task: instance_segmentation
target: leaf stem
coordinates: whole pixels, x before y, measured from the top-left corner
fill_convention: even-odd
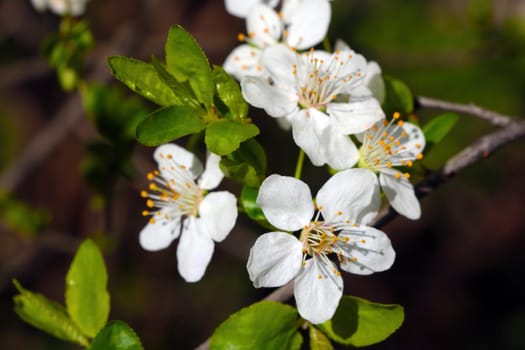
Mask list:
[[[301,148],[300,150],[297,161],[296,166],[294,177],[297,179],[299,179],[301,178],[304,161],[304,158],[305,154],[303,150]]]

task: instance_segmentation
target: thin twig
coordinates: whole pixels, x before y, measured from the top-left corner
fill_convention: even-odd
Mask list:
[[[488,156],[501,147],[509,143],[525,136],[525,121],[507,123],[506,127],[481,137],[479,140],[468,146],[461,151],[455,156],[448,160],[443,168],[427,176],[421,183],[416,186],[416,191],[418,198],[421,198],[442,185],[452,177],[469,166]],[[293,294],[293,281],[269,294],[264,300],[285,301],[289,299]],[[378,228],[382,227],[399,215],[391,207],[379,214],[377,218],[373,221],[372,226]],[[209,338],[195,349],[197,350],[206,350],[209,346],[210,338]],[[502,115],[501,117],[512,120],[511,118]]]
[[[449,102],[431,98],[419,96],[415,98],[416,106],[424,108],[441,110],[462,113],[474,116],[489,122],[493,125],[499,127],[504,127],[514,122],[515,119],[505,115],[496,112],[481,108],[473,103],[467,104],[462,104]]]

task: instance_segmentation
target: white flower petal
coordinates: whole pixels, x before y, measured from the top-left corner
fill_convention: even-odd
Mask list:
[[[237,213],[236,197],[228,191],[220,191],[218,192],[211,192],[202,200],[199,206],[199,214],[200,218],[199,222],[202,232],[208,234],[214,241],[219,242],[225,239],[226,237],[234,227],[237,217],[238,211]]]
[[[40,12],[45,10],[47,6],[47,0],[31,0],[32,5],[34,6],[37,11],[41,11]]]
[[[213,254],[214,248],[214,244],[211,238],[206,234],[201,231],[196,218],[192,217],[187,217],[179,242],[177,250],[178,272],[188,282],[196,282],[200,280],[204,274]]]
[[[255,5],[262,2],[261,0],[225,0],[225,6],[228,13],[237,17],[246,18],[251,8]],[[279,0],[271,0],[269,1],[263,1],[270,6],[275,7]]]
[[[295,86],[295,78],[293,73],[294,69],[294,64],[296,64],[299,57],[294,51],[284,45],[275,45],[264,50],[261,56],[261,62],[265,69],[270,75],[273,81],[276,86],[285,90],[293,90]]]
[[[247,44],[242,44],[234,49],[228,56],[225,61],[223,67],[225,71],[234,76],[237,80],[241,80],[245,76],[254,76],[258,77],[266,74],[260,61],[260,57],[262,52],[260,49],[251,46]]]
[[[247,265],[247,269],[251,280],[256,288],[263,287],[277,287],[285,284],[295,277],[301,268],[302,256],[302,244],[292,235],[281,232],[269,232],[259,237],[251,249]]]
[[[142,248],[149,251],[156,251],[164,249],[168,247],[174,239],[178,237],[180,233],[180,216],[172,216],[167,219],[165,215],[169,213],[167,209],[163,209],[159,211],[160,215],[155,215],[153,221],[149,222],[141,231],[139,235],[139,242]]]
[[[263,4],[257,4],[250,9],[247,17],[246,18],[247,30],[249,34],[249,40],[253,43],[261,48],[265,48],[276,44],[278,39],[280,38],[283,31],[283,24],[278,15],[271,7]]]
[[[339,39],[336,39],[334,46],[334,51],[338,51],[336,50],[343,51],[350,51],[352,50],[348,44],[344,41],[343,40],[338,38]]]
[[[312,196],[309,188],[303,181],[290,177],[282,176],[274,174],[266,178],[260,187],[256,202],[261,208],[268,221],[273,225],[278,228],[289,231],[293,231],[301,229],[309,223],[314,213],[314,208]]]
[[[306,153],[313,165],[318,166],[322,166],[327,162],[325,149],[327,148],[327,143],[331,140],[325,139],[330,133],[326,131],[330,124],[329,116],[315,109],[311,108],[301,110],[293,115],[288,116],[292,125],[293,137],[296,144]]]
[[[244,77],[241,81],[242,93],[244,98],[252,105],[259,108],[263,108],[270,116],[278,118],[278,117],[282,117],[297,110],[297,97],[294,92],[286,91],[279,89],[262,79],[253,77]]]
[[[201,162],[193,154],[182,147],[175,144],[167,143],[169,144],[164,144],[156,148],[154,152],[154,158],[159,165],[159,169],[164,165],[168,170],[172,164],[174,162],[187,168],[190,172],[194,180],[202,173],[203,167]],[[170,179],[173,177],[162,171],[161,172],[165,178]]]
[[[326,162],[329,166],[337,170],[347,169],[353,167],[357,162],[359,158],[359,152],[356,146],[348,136],[334,130],[334,126],[329,126],[324,131],[322,139],[323,152],[325,156]]]
[[[221,157],[213,153],[210,153],[207,159],[205,169],[198,181],[198,186],[202,189],[210,190],[216,188],[223,179],[224,175],[220,169],[219,164]]]
[[[299,314],[305,319],[314,324],[322,323],[332,318],[339,303],[343,290],[343,282],[340,274],[334,264],[326,259],[326,261],[315,256],[311,259],[306,261],[306,264],[295,279],[294,294]]]
[[[326,35],[331,17],[331,5],[325,0],[311,0],[307,1],[303,1],[300,6],[296,6],[292,11],[282,12],[287,15],[285,20],[288,24],[287,30],[288,34],[285,39],[288,45],[303,50],[314,46],[321,42]]]
[[[367,64],[366,72],[364,80],[364,84],[370,89],[373,95],[378,101],[381,105],[384,101],[385,97],[385,86],[384,81],[382,77],[382,72],[380,67],[377,62],[372,61]]]
[[[395,252],[387,235],[383,232],[374,228],[365,226],[360,226],[347,231],[346,230],[339,234],[340,238],[347,238],[350,240],[346,243],[339,242],[338,246],[345,259],[341,264],[341,268],[346,271],[356,274],[365,275],[371,274],[375,272],[385,271],[391,267],[395,259]]]
[[[426,142],[424,135],[421,129],[417,126],[411,123],[405,122],[402,128],[407,133],[407,137],[403,138],[400,138],[401,143],[400,147],[406,147],[406,151],[412,153],[414,156],[414,160],[418,153],[422,153],[425,146]]]
[[[379,210],[380,202],[379,194],[377,191],[377,182],[376,175],[367,169],[349,169],[337,173],[330,178],[322,187],[319,191],[316,198],[317,202],[326,221],[332,222],[349,220],[352,224],[357,223],[362,223],[363,219],[367,220],[369,216],[375,216]]]
[[[361,101],[346,103],[329,103],[327,106],[327,112],[333,120],[334,129],[335,127],[342,133],[349,135],[363,132],[372,127],[377,122],[385,118],[385,116],[377,100],[373,98],[368,98],[368,99]]]
[[[398,179],[394,176],[380,172],[379,179],[382,190],[392,206],[398,213],[410,219],[415,220],[419,219],[421,215],[421,210],[419,201],[416,196],[413,185],[408,180],[402,176]]]

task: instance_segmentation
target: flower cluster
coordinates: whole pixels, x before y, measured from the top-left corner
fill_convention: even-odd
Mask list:
[[[293,138],[314,166],[328,165],[337,172],[321,187],[314,200],[307,184],[299,179],[274,174],[266,178],[260,186],[256,202],[271,225],[279,230],[261,235],[251,249],[247,265],[249,276],[255,287],[279,287],[293,280],[295,298],[300,316],[316,325],[332,318],[343,294],[343,281],[339,268],[350,273],[365,275],[390,269],[395,259],[395,253],[390,241],[385,233],[369,225],[379,212],[382,192],[396,211],[410,219],[419,219],[421,211],[408,171],[421,156],[426,143],[423,133],[417,126],[403,121],[399,112],[387,119],[381,107],[386,95],[380,67],[338,40],[333,52],[313,49],[326,35],[331,13],[329,0],[283,0],[280,5],[278,0],[225,0],[226,8],[233,15],[246,18],[248,33],[238,35],[243,44],[233,50],[224,63],[225,70],[240,80],[242,95],[246,101],[291,128]],[[141,192],[148,208],[143,214],[151,219],[139,235],[142,248],[153,251],[163,249],[180,236],[177,254],[179,274],[187,281],[192,283],[201,279],[212,256],[215,242],[222,242],[232,229],[237,218],[236,197],[227,191],[206,192],[217,187],[223,177],[219,165],[220,157],[210,153],[204,172],[200,163],[191,153],[171,143],[156,149],[154,156],[159,169],[149,174],[150,190]]]
[[[233,50],[224,64],[226,70],[240,80],[243,96],[252,106],[260,108],[291,130],[294,141],[304,152],[314,166],[328,165],[339,172],[330,178],[317,194],[315,207],[307,185],[298,179],[274,175],[267,178],[260,187],[257,202],[269,222],[277,228],[286,231],[299,231],[298,238],[285,232],[270,232],[260,236],[251,250],[247,268],[255,287],[278,287],[294,279],[294,292],[298,310],[302,317],[313,323],[321,323],[332,317],[342,295],[343,285],[339,270],[329,257],[334,256],[343,270],[361,275],[389,269],[396,256],[387,236],[379,230],[366,226],[379,211],[381,191],[396,211],[410,219],[418,219],[422,213],[407,171],[422,155],[426,140],[420,128],[401,119],[398,112],[388,121],[381,107],[385,97],[385,88],[379,64],[368,61],[341,40],[336,41],[334,52],[313,49],[326,33],[326,16],[330,16],[329,2],[325,0],[282,0],[281,12],[274,12],[279,1],[226,1],[226,8],[231,14],[246,18],[248,35],[241,34],[239,38],[244,44]]]

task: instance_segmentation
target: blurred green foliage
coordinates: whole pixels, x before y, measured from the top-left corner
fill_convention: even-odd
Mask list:
[[[82,78],[83,55],[95,44],[88,22],[83,20],[79,21],[70,17],[64,17],[61,22],[59,31],[49,36],[44,42],[42,46],[42,53],[52,67],[56,69],[59,82],[62,87],[65,91],[72,91],[78,85]]]
[[[138,124],[142,122],[149,112],[149,108],[139,98],[126,96],[119,88],[105,86],[97,84],[89,84],[82,88],[82,94],[84,106],[89,117],[102,138],[90,143],[86,147],[87,155],[82,164],[82,170],[86,179],[96,193],[105,197],[112,195],[114,182],[120,176],[131,178],[134,173],[131,157],[135,144],[135,131]]]

